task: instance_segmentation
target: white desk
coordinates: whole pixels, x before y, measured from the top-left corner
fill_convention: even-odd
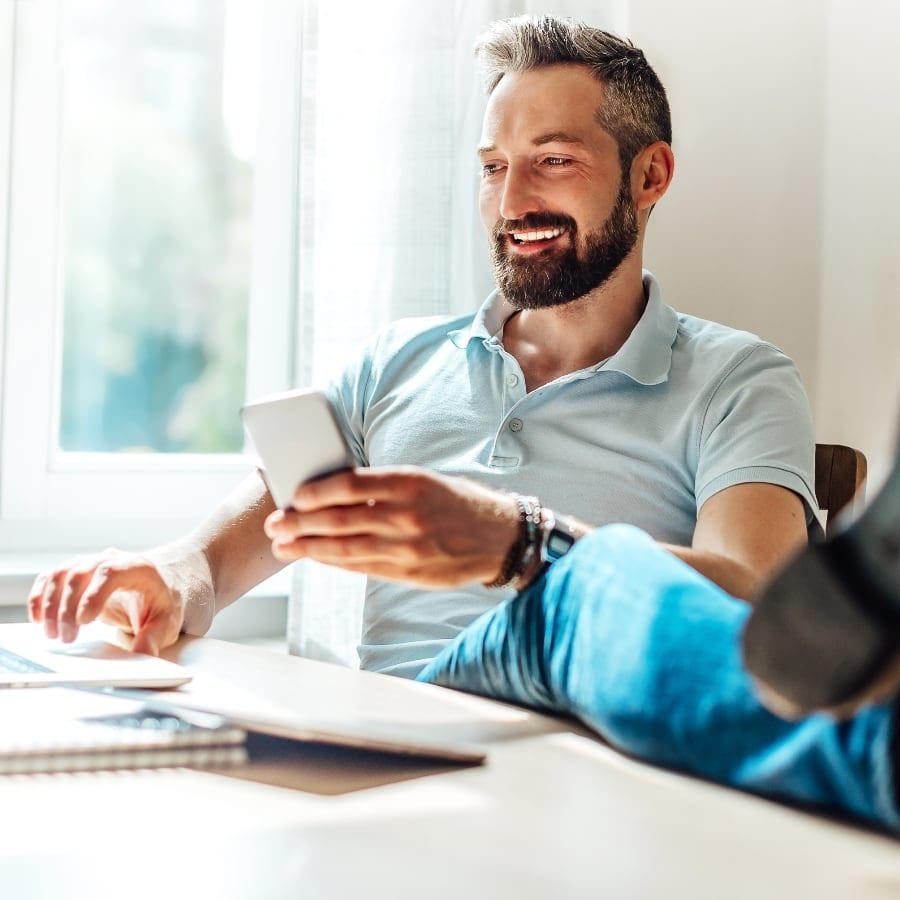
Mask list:
[[[485,767],[442,769],[422,764],[372,762],[315,752],[285,769],[251,773],[257,779],[183,770],[0,778],[0,896],[5,900],[108,898],[366,898],[454,898],[771,898],[900,898],[900,841],[630,761],[569,724],[455,692],[207,639],[184,639],[166,655],[192,669],[196,679],[184,691],[185,701],[241,710],[263,705],[413,724],[487,746],[490,756]]]

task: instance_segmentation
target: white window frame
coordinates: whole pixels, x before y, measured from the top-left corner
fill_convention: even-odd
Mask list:
[[[0,77],[9,72],[9,91],[0,90],[0,269],[3,310],[0,352],[0,547],[4,553],[43,550],[97,550],[103,546],[142,547],[172,539],[194,526],[253,466],[245,455],[62,453],[52,447],[59,402],[56,380],[61,342],[60,240],[61,0],[16,0],[0,4]],[[293,376],[295,347],[293,323],[297,249],[296,241],[298,149],[300,4],[284,0],[266,2],[260,120],[254,196],[254,232],[249,315],[247,396],[253,396],[289,387]],[[244,398],[235,396],[235,416]]]

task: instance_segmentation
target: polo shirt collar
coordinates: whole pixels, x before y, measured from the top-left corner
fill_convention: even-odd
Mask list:
[[[477,312],[469,325],[459,329],[448,332],[448,338],[458,349],[464,349],[470,341],[478,339],[484,341],[499,337],[506,320],[515,312],[515,308],[501,296],[499,290],[495,289],[488,297]]]
[[[643,314],[622,347],[611,357],[594,367],[595,371],[618,371],[640,384],[651,385],[665,382],[668,378],[678,323],[675,311],[663,303],[659,283],[649,271],[644,270],[643,279],[647,300]],[[499,337],[504,323],[515,310],[495,289],[488,297],[468,326],[448,332],[448,338],[458,349],[464,349],[472,339],[486,341]]]
[[[663,303],[659,283],[649,271],[643,270],[643,280],[647,301],[643,314],[622,347],[610,358],[598,365],[597,369],[618,371],[640,384],[647,385],[659,384],[668,380],[672,357],[672,349],[677,335],[678,321],[676,311]]]

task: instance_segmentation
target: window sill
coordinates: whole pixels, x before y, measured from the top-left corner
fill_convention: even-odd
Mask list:
[[[207,636],[227,640],[284,642],[286,631],[287,601],[290,593],[291,573],[288,567],[258,585],[243,598],[220,613],[215,620]],[[60,555],[47,553],[16,553],[12,554],[0,554],[0,622],[26,621],[27,614],[25,606],[29,590],[38,573],[59,564]]]

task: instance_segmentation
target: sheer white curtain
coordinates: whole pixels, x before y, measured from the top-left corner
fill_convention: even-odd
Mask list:
[[[474,311],[492,287],[487,246],[475,203],[478,175],[475,152],[485,100],[472,55],[473,40],[490,21],[524,12],[544,12],[576,17],[622,33],[627,25],[627,0],[542,4],[504,0],[384,0],[367,3],[330,1],[304,4],[300,43],[299,194],[295,383],[318,384],[334,374],[369,334],[391,320],[405,316]],[[356,665],[362,606],[363,578],[307,562],[295,565],[288,623],[288,644],[292,653]]]

